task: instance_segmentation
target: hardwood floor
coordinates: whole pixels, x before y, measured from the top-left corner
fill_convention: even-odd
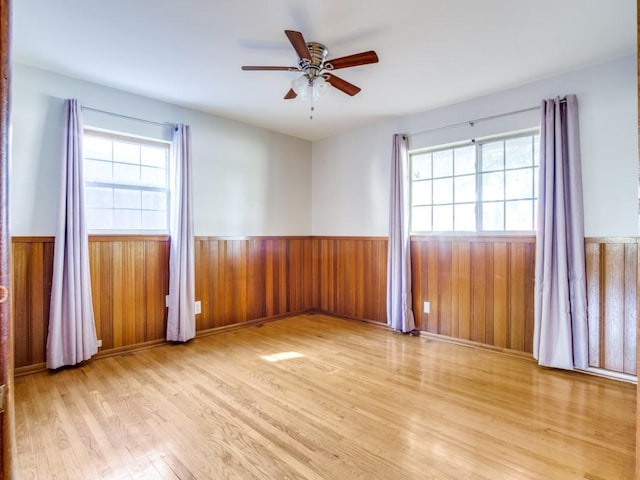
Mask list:
[[[319,315],[309,314],[197,339],[186,345],[167,345],[132,354],[95,360],[79,368],[16,378],[16,422],[18,437],[18,479],[421,479],[620,479],[634,478],[635,386],[576,373],[566,373],[540,368],[526,359],[419,337],[405,336],[377,327]]]

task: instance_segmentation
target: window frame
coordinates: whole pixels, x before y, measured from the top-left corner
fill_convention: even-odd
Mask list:
[[[87,228],[88,234],[92,236],[121,236],[170,235],[170,216],[172,196],[171,188],[172,156],[172,142],[162,139],[148,137],[86,125],[83,128],[83,147],[86,136],[102,137],[114,141],[144,146],[161,147],[166,150],[165,184],[167,188],[126,183],[86,181],[86,174],[85,151],[82,152],[83,170],[83,188],[90,187],[97,187],[116,188],[123,190],[144,191],[165,193],[166,203],[166,229],[146,229],[142,228],[128,229],[103,229]],[[86,199],[85,202],[85,218],[87,217],[86,212]],[[112,157],[111,164],[121,162],[114,162]],[[140,211],[145,210],[140,207]]]
[[[408,151],[409,163],[408,167],[409,175],[409,223],[411,236],[484,236],[488,237],[505,236],[517,236],[528,237],[535,234],[536,230],[535,225],[536,219],[538,192],[535,188],[538,184],[537,175],[539,171],[539,145],[533,144],[534,154],[537,147],[538,155],[538,163],[534,163],[530,166],[511,168],[507,168],[503,158],[503,168],[494,172],[505,172],[528,169],[532,170],[532,187],[534,196],[530,197],[514,199],[506,199],[496,200],[506,206],[507,203],[515,201],[533,201],[533,230],[481,230],[477,227],[482,225],[483,215],[482,209],[483,203],[489,203],[482,200],[482,174],[487,172],[481,170],[482,156],[478,154],[483,145],[498,141],[504,142],[511,139],[540,136],[540,127],[533,127],[525,129],[497,134],[480,137],[473,139],[413,149]],[[451,220],[453,230],[413,230],[413,223],[414,208],[421,205],[413,206],[413,190],[415,181],[412,176],[413,172],[413,157],[420,154],[451,150],[474,145],[475,165],[475,173],[456,175],[452,164],[452,175],[426,178],[433,183],[433,179],[450,178],[454,184],[457,177],[471,175],[475,176],[475,210],[476,230],[455,230],[455,206],[472,202],[455,202],[455,186],[452,192],[452,202],[442,205],[451,205],[454,209]],[[430,203],[423,205],[432,207],[431,225],[433,229],[433,207],[441,204]],[[506,218],[506,209],[503,208],[502,221],[505,226]],[[503,183],[506,190],[506,174]],[[431,170],[433,176],[433,164]]]

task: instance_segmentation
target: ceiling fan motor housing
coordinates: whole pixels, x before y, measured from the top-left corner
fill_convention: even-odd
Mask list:
[[[325,61],[329,52],[328,48],[323,44],[316,42],[310,42],[306,44],[312,59],[300,59],[299,66],[302,71],[311,78],[318,76],[322,70],[329,67],[329,64],[325,65]]]

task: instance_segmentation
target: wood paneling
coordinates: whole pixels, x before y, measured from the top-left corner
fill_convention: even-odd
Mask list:
[[[196,299],[202,301],[202,313],[195,318],[198,332],[316,309],[356,319],[386,323],[386,284],[387,240],[383,237],[260,237],[238,238],[198,237],[195,244],[196,268]],[[413,271],[413,307],[418,327],[425,331],[503,348],[532,353],[534,257],[534,237],[414,237],[411,243]],[[169,239],[165,237],[92,237],[90,244],[91,273],[97,333],[104,343],[101,352],[115,351],[164,340],[166,321],[165,296],[168,290]],[[635,375],[636,346],[638,242],[636,238],[615,239],[588,239],[586,245],[589,312],[590,357],[592,366]],[[16,338],[16,366],[22,368],[44,363],[53,255],[53,238],[13,238]],[[423,313],[423,301],[430,301],[431,313]]]
[[[162,340],[165,334],[166,315],[165,296],[168,289],[168,260],[169,242],[167,237],[98,237],[90,239],[89,248],[94,311],[97,337],[102,340],[101,352]],[[13,239],[13,280],[16,286],[13,300],[15,308],[16,341],[15,360],[18,368],[44,364],[52,276],[54,239],[50,237],[18,237]]]
[[[587,239],[585,246],[586,252],[587,287],[589,315],[589,362],[592,367],[635,375],[637,342],[636,336],[637,316],[638,238],[629,238]]]
[[[418,328],[425,331],[480,343],[527,352],[532,352],[534,263],[534,237],[414,237],[411,241],[413,310]],[[423,302],[430,302],[430,313],[423,313]]]
[[[202,314],[197,316],[197,330],[202,331],[297,312],[302,312],[316,307],[315,300],[312,262],[314,261],[313,242],[310,237],[258,237],[235,239],[212,237],[197,237],[195,248],[196,274],[196,298],[202,302]]]
[[[89,247],[93,300],[96,323],[96,333],[103,343],[101,352],[164,339],[166,323],[165,295],[168,291],[168,271],[169,239],[165,237],[117,237],[111,241],[107,236],[89,240]]]
[[[387,242],[386,238],[372,237],[314,237],[314,250],[318,252],[318,277],[319,309],[346,317],[386,323],[386,292]]]

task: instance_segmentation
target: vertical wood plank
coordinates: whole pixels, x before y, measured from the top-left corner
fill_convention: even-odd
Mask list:
[[[471,247],[471,287],[472,291],[471,302],[471,321],[472,325],[471,336],[471,340],[482,343],[486,342],[485,335],[486,323],[487,285],[486,262],[486,243],[482,242],[474,242]]]
[[[601,264],[602,260],[601,251],[601,244],[587,242],[585,246],[586,266],[587,298],[589,343],[589,366],[597,368],[601,368],[601,326],[603,322],[603,316],[601,310],[601,305],[602,299],[601,294],[602,290],[601,279]]]
[[[638,293],[636,289],[637,275],[637,262],[638,248],[636,243],[626,243],[624,254],[625,273],[624,300],[624,319],[623,372],[632,375],[636,375],[637,327],[637,299]]]
[[[619,372],[624,371],[624,284],[624,244],[607,244],[605,248],[604,269],[605,286],[604,293],[604,368]]]
[[[508,244],[503,242],[496,242],[493,246],[493,251],[494,255],[493,262],[493,276],[494,280],[493,301],[493,325],[494,345],[501,347],[508,347],[509,330],[508,325],[508,308],[509,296],[508,273]]]
[[[457,242],[457,268],[455,285],[457,308],[457,319],[453,321],[458,324],[457,333],[458,337],[467,340],[471,340],[471,255],[469,242]]]
[[[427,259],[426,263],[427,289],[428,294],[426,300],[430,302],[430,312],[427,316],[427,331],[433,333],[440,333],[441,318],[440,307],[440,277],[439,268],[440,264],[439,259],[440,246],[438,242],[429,242],[427,245]]]
[[[438,281],[439,285],[438,308],[438,316],[439,324],[437,333],[449,336],[453,333],[452,324],[455,320],[452,315],[453,292],[452,291],[452,241],[439,242],[438,251],[438,270],[439,276]]]
[[[523,243],[514,243],[510,245],[509,270],[509,343],[509,348],[521,351],[525,351],[525,319],[526,313],[525,309],[526,271],[525,265],[526,255],[526,245]]]

